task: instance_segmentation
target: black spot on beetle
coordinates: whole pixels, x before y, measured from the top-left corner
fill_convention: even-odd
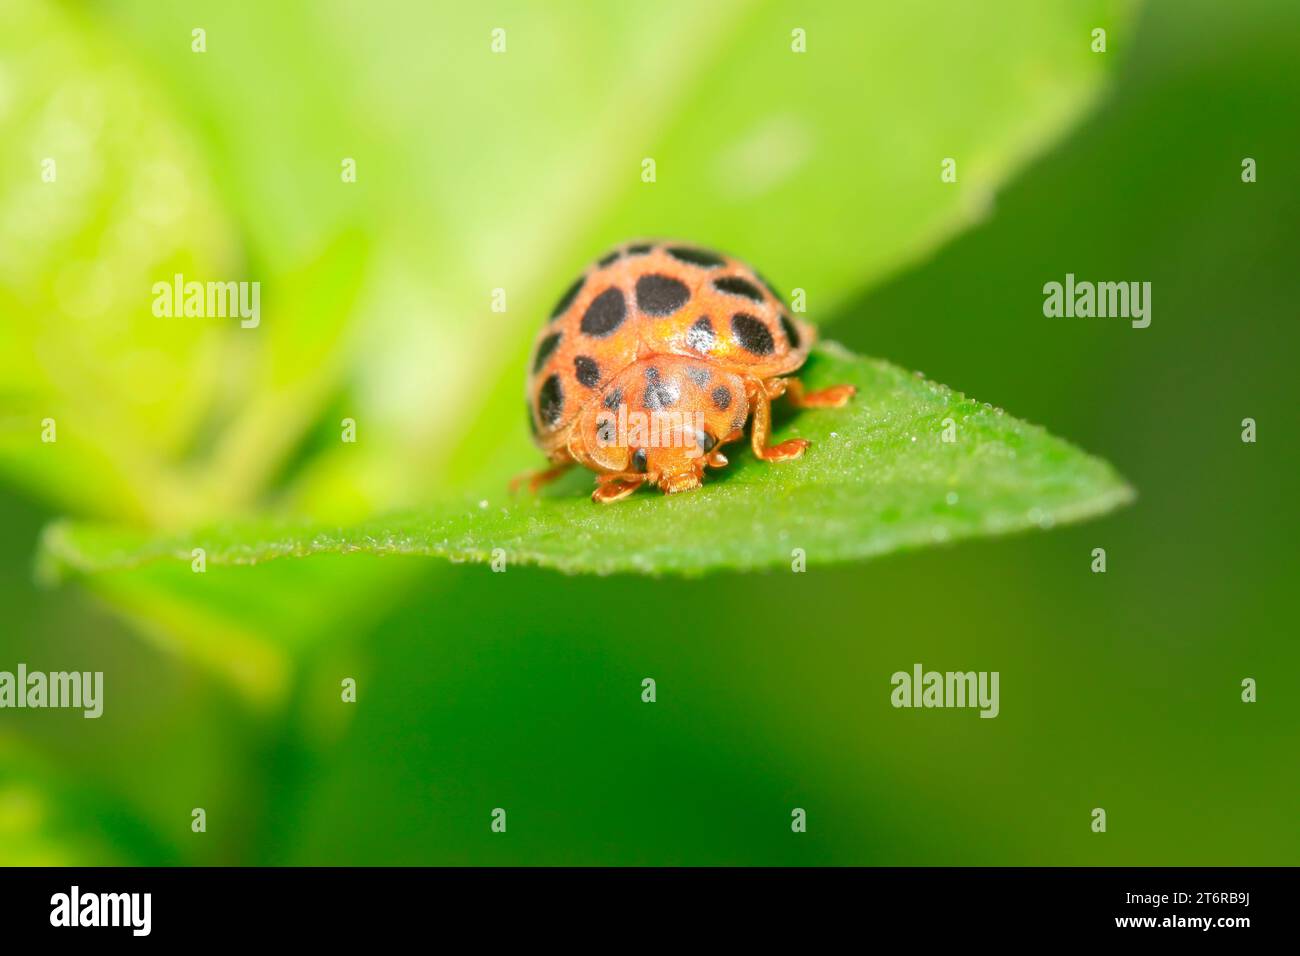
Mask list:
[[[653,250],[653,245],[649,244],[639,244],[631,246],[626,249],[627,256],[640,256],[649,254]]]
[[[604,406],[608,409],[613,410],[617,409],[623,402],[624,394],[621,387],[615,387],[606,393],[603,402]]]
[[[542,339],[538,345],[533,365],[533,372],[537,373],[547,361],[558,345],[562,337],[562,333],[557,332],[548,335]]]
[[[687,375],[695,384],[701,388],[705,387],[708,383],[710,379],[710,374],[707,368],[700,366],[692,365],[687,367]]]
[[[647,472],[647,454],[645,448],[638,448],[632,456],[632,466],[636,472],[643,473]]]
[[[761,304],[765,301],[761,290],[746,279],[739,277],[724,277],[713,281],[714,288],[725,293],[744,297]]]
[[[705,353],[711,350],[715,342],[716,336],[710,319],[706,316],[702,316],[689,328],[686,334],[686,345],[697,352]]]
[[[560,298],[554,307],[550,315],[550,319],[554,319],[570,307],[585,283],[585,276],[578,278],[566,291]]]
[[[755,355],[769,355],[773,353],[775,346],[774,340],[769,330],[760,320],[753,316],[745,313],[737,313],[732,316],[731,327],[740,345],[746,350]]]
[[[616,249],[597,261],[597,265],[600,267],[608,266],[618,259],[622,255],[621,250]]]
[[[554,426],[559,420],[563,411],[564,399],[562,386],[558,374],[552,374],[544,382],[539,392],[538,401],[538,413],[543,423],[549,426]]]
[[[574,357],[575,374],[579,383],[588,388],[594,388],[600,383],[600,369],[598,363],[590,357],[583,355]]]
[[[671,315],[681,309],[690,298],[690,291],[684,283],[670,277],[658,274],[650,274],[639,277],[636,284],[636,296],[638,308],[648,315],[661,317]]]
[[[788,316],[783,313],[780,316],[781,326],[792,349],[798,349],[801,343],[801,339],[797,327]]]
[[[714,253],[704,250],[687,247],[671,247],[666,250],[673,257],[683,262],[705,268],[714,268],[725,264],[725,259]]]
[[[711,391],[711,398],[716,408],[720,411],[724,411],[730,406],[732,399],[732,395],[729,389],[723,385],[718,385]]]
[[[616,330],[626,319],[626,302],[622,291],[614,286],[600,293],[589,305],[580,323],[581,332],[594,337],[604,337]]]
[[[679,401],[681,392],[680,385],[676,380],[661,380],[658,370],[647,366],[645,373],[647,384],[642,397],[643,405],[651,411],[656,411],[671,407]]]

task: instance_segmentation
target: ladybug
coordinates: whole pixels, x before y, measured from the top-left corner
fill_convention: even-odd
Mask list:
[[[597,473],[594,501],[606,504],[625,498],[645,483],[672,494],[700,487],[705,468],[725,466],[722,446],[742,438],[745,424],[752,416],[751,443],[757,457],[771,463],[799,458],[810,442],[796,438],[770,446],[770,401],[784,395],[797,407],[842,407],[856,391],[848,384],[807,393],[793,375],[804,363],[816,334],[812,326],[793,317],[772,287],[749,266],[729,256],[674,242],[640,242],[622,245],[592,264],[560,297],[534,344],[527,382],[528,415],[534,439],[553,466],[525,478],[534,491],[577,463]]]

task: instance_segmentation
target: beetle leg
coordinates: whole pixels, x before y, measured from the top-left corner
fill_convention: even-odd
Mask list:
[[[797,380],[792,380],[777,377],[768,379],[763,381],[764,390],[768,398],[772,400],[778,399],[786,393],[787,389],[792,383],[797,384]]]
[[[774,446],[768,446],[771,428],[771,416],[769,392],[769,384],[754,378],[749,381],[749,400],[753,415],[751,434],[751,442],[755,455],[760,459],[771,462],[784,461],[798,458],[810,444],[808,440],[799,438],[791,439]]]
[[[788,379],[785,393],[793,406],[797,408],[836,408],[845,406],[856,392],[856,387],[848,384],[838,385],[811,392],[805,391],[801,382],[797,379]]]
[[[705,461],[708,466],[715,468],[725,467],[728,463],[728,459],[722,450],[722,446],[739,440],[744,437],[743,429],[736,429],[719,438],[713,450],[705,456]]]
[[[597,487],[592,495],[592,500],[598,503],[609,504],[627,497],[639,488],[647,479],[647,475],[642,473],[615,473],[613,474],[599,475],[596,479]]]
[[[529,492],[535,494],[544,486],[564,474],[573,464],[571,460],[554,465],[549,468],[537,471],[525,473],[514,478],[510,482],[509,489],[512,494],[517,492],[521,485],[526,483]]]

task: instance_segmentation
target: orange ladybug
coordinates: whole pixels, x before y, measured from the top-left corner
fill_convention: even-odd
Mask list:
[[[723,467],[727,462],[721,447],[740,438],[752,414],[751,443],[756,456],[770,463],[798,458],[809,444],[804,438],[769,446],[771,400],[784,395],[797,407],[842,407],[856,392],[851,384],[805,393],[799,380],[790,376],[802,365],[815,338],[814,327],[791,316],[778,295],[753,269],[737,259],[673,241],[623,244],[590,266],[561,296],[535,342],[527,384],[528,413],[534,439],[553,465],[526,478],[533,491],[577,463],[598,473],[592,500],[606,504],[628,496],[644,483],[674,494],[701,486],[705,467]]]

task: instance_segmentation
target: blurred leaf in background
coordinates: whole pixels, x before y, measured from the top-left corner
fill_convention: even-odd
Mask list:
[[[14,199],[10,305],[50,367],[25,368],[27,415],[67,399],[66,375],[115,429],[139,429],[133,441],[97,427],[95,445],[120,474],[120,515],[167,525],[255,506],[277,481],[288,482],[294,509],[352,518],[437,497],[448,487],[507,476],[529,452],[517,413],[522,358],[537,323],[576,269],[609,243],[640,233],[667,232],[736,251],[807,292],[814,319],[874,278],[919,254],[985,209],[998,182],[1064,128],[1096,95],[1107,64],[1079,40],[1094,22],[1126,23],[1130,2],[1101,2],[1050,9],[1025,1],[990,15],[964,4],[806,6],[756,3],[605,5],[597,17],[588,3],[478,5],[114,4],[79,11],[19,0],[4,36],[65,58],[6,57],[11,101],[5,139],[28,148],[7,158]],[[144,307],[152,282],[178,272],[262,281],[268,318],[256,331],[156,318]],[[71,470],[40,453],[12,421],[4,459],[39,487]],[[82,290],[93,335],[72,337],[53,298],[58,288]],[[356,447],[309,441],[339,406],[360,424]],[[101,191],[98,201],[129,225],[106,225],[66,187]],[[36,179],[40,151],[64,155],[57,189]],[[114,380],[102,384],[75,374],[71,344]],[[67,271],[80,260],[112,279],[111,296]],[[91,430],[75,405],[64,416],[69,443]],[[940,182],[941,159],[962,156],[958,183]],[[162,242],[130,225],[153,209]],[[99,134],[110,144],[69,147],[57,137]],[[35,245],[21,231],[43,220],[50,239]],[[505,24],[507,52],[492,53],[491,29]],[[507,312],[489,311],[493,289],[507,290]],[[809,53],[792,52],[794,29],[812,38]],[[645,156],[661,171],[652,185],[640,180]],[[140,249],[129,271],[106,257]],[[160,136],[177,140],[174,159],[154,146]],[[206,53],[191,50],[194,28],[205,30]],[[356,183],[340,175],[344,159],[356,161]],[[158,137],[124,119],[165,129]],[[72,491],[59,504],[82,511]]]

